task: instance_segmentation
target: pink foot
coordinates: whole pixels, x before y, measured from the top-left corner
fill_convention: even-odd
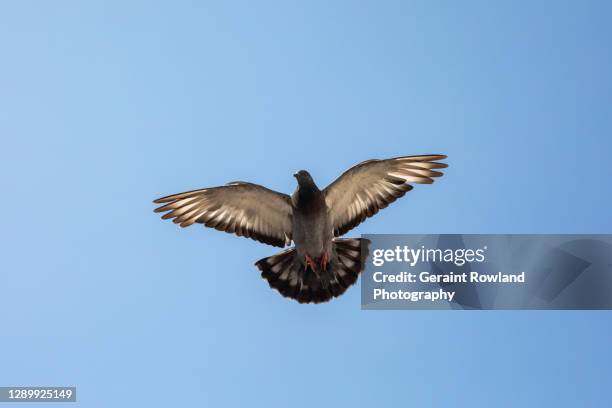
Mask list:
[[[312,258],[308,255],[305,255],[305,269],[308,269],[309,266],[312,270],[312,271],[316,271],[316,264]]]
[[[325,252],[321,257],[320,262],[322,270],[326,270],[329,260],[328,256]]]

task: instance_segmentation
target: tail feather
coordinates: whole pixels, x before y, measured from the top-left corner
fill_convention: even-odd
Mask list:
[[[319,303],[328,301],[332,298],[340,296],[352,285],[357,281],[359,274],[362,270],[365,258],[368,253],[369,240],[361,239],[334,239],[334,248],[331,260],[326,270],[313,271],[305,267],[303,260],[298,258],[295,248],[291,248],[266,258],[260,259],[255,265],[262,271],[261,276],[268,281],[271,288],[275,289],[282,295],[296,300],[301,303]]]

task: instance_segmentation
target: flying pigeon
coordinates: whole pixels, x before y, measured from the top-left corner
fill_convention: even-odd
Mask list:
[[[184,228],[196,223],[279,247],[285,247],[293,242],[295,246],[255,262],[263,278],[282,295],[296,300],[301,303],[321,303],[343,294],[357,279],[368,251],[368,240],[340,237],[412,189],[411,183],[430,184],[443,173],[433,169],[447,168],[447,164],[436,161],[446,159],[445,155],[401,156],[384,160],[369,160],[358,164],[348,170],[323,190],[318,188],[309,172],[301,170],[293,175],[297,180],[297,188],[291,196],[248,182],[232,182],[223,186],[194,190],[157,199],[153,202],[164,205],[154,210]]]

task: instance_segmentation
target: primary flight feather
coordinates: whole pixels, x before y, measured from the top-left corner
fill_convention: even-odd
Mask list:
[[[277,192],[256,184],[244,182],[232,182],[224,186],[194,190],[157,199],[153,203],[164,204],[154,210],[165,213],[161,218],[170,219],[184,228],[196,223],[279,247],[285,247],[293,242],[295,246],[272,256],[259,260],[256,264],[271,287],[277,290],[284,296],[295,299],[301,303],[320,303],[341,295],[355,282],[363,267],[363,260],[367,254],[368,244],[365,240],[338,238],[404,195],[413,188],[411,183],[429,184],[442,175],[437,169],[447,168],[446,164],[437,161],[445,159],[445,155],[400,156],[384,160],[368,160],[349,169],[323,190],[319,190],[308,171],[302,170],[294,174],[298,185],[292,196]]]

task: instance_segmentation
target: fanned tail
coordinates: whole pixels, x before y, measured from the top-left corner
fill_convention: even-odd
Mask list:
[[[363,268],[365,259],[368,253],[369,240],[345,238],[333,240],[334,247],[331,261],[325,270],[318,269],[314,271],[310,268],[306,268],[302,260],[297,255],[295,248],[291,248],[266,258],[261,259],[255,264],[261,272],[261,276],[267,280],[271,288],[275,289],[282,295],[296,300],[301,303],[320,303],[328,301],[333,297],[338,297],[357,281],[359,274]]]

